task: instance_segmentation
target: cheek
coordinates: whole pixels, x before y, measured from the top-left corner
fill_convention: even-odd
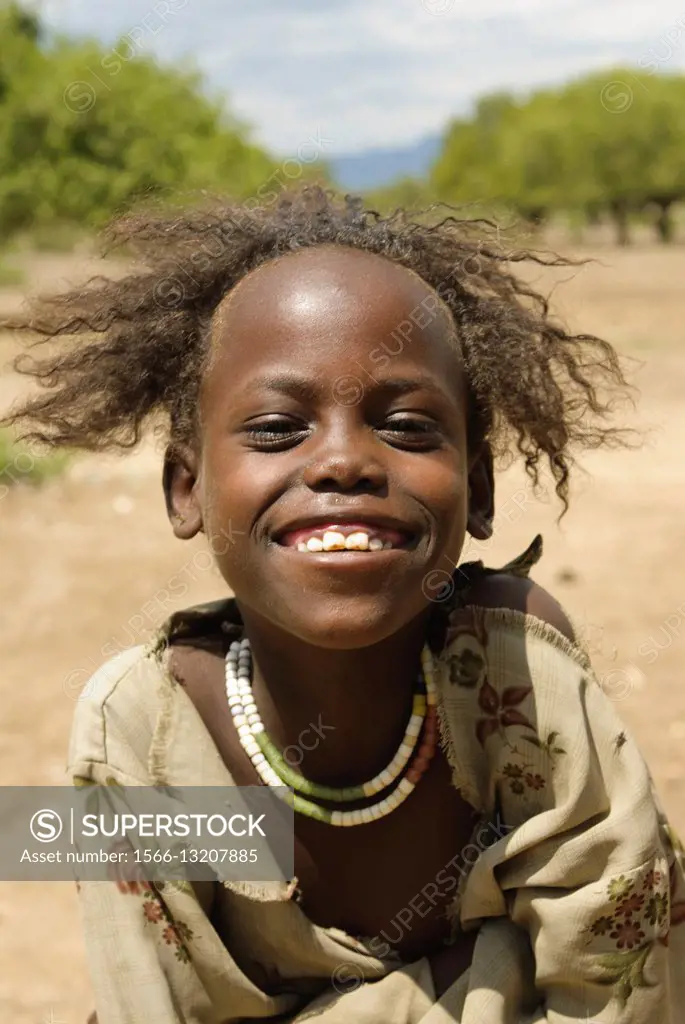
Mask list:
[[[425,463],[413,481],[408,473],[403,480],[404,489],[413,491],[431,513],[441,533],[450,532],[455,521],[465,519],[467,503],[468,479],[467,470],[461,460],[447,459]]]
[[[206,525],[211,524],[215,528],[222,525],[222,521],[228,517],[240,517],[243,521],[234,525],[245,530],[245,519],[249,517],[251,507],[258,503],[260,489],[258,465],[248,458],[243,450],[226,439],[220,443],[208,444],[204,452],[198,484],[199,498],[206,521]]]
[[[204,459],[198,483],[198,498],[201,508],[204,531],[209,544],[219,561],[230,559],[235,555],[234,549],[240,540],[246,538],[249,533],[250,523],[248,512],[249,506],[249,496],[243,483],[233,472],[228,472],[226,467],[231,464],[226,459],[208,456]]]
[[[430,512],[436,531],[436,546],[434,554],[437,564],[442,564],[442,559],[446,557],[451,563],[457,563],[463,547],[466,531],[468,504],[468,471],[465,465],[459,460],[432,466],[430,471],[422,475],[421,499]]]
[[[251,457],[227,445],[206,453],[198,483],[198,496],[201,506],[204,530],[208,542],[215,554],[223,575],[239,573],[247,568],[250,558],[254,553],[255,525],[264,509],[278,492],[278,481],[274,479],[274,464],[261,457]]]

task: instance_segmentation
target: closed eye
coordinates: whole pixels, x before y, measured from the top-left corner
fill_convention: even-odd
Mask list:
[[[438,447],[440,442],[441,434],[440,428],[435,420],[423,416],[404,414],[398,414],[387,419],[381,426],[377,428],[383,439],[397,447],[428,449]]]
[[[391,415],[379,424],[372,427],[382,440],[398,448],[424,450],[439,447],[441,435],[440,426],[430,417],[405,413]],[[311,434],[312,426],[299,419],[283,415],[271,415],[244,425],[243,432],[251,447],[264,451],[280,451],[289,449],[301,443]]]
[[[434,421],[426,419],[409,416],[403,416],[401,417],[395,417],[387,421],[387,428],[397,430],[404,430],[414,432],[429,432],[437,429],[437,425]]]
[[[264,450],[282,450],[300,443],[308,435],[308,426],[289,417],[281,416],[273,416],[247,424],[244,429],[244,434],[254,447]]]

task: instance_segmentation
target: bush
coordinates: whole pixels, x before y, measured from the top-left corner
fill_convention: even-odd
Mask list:
[[[64,452],[48,452],[38,453],[28,446],[16,443],[8,430],[0,430],[0,498],[7,493],[7,488],[17,484],[30,484],[37,485],[62,474],[70,460],[70,455]]]

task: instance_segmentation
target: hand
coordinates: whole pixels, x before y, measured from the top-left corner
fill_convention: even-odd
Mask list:
[[[461,933],[453,945],[443,947],[428,957],[431,968],[436,995],[436,999],[440,999],[447,990],[464,972],[471,964],[476,939],[478,932]]]

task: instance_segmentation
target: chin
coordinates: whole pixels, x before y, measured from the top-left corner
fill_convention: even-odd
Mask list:
[[[380,643],[401,630],[416,617],[418,609],[399,609],[394,601],[390,607],[384,603],[366,601],[357,597],[348,601],[337,599],[328,607],[322,602],[304,619],[288,616],[288,622],[279,622],[280,626],[313,646],[334,650],[352,650],[365,648]]]

